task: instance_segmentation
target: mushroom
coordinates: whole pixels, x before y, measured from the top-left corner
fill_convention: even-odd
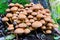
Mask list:
[[[29,27],[29,28],[31,31],[35,29],[33,27]]]
[[[14,33],[19,34],[20,34],[24,33],[24,29],[22,28],[19,28],[15,29]]]
[[[7,13],[6,18],[7,16],[12,23],[12,16],[14,16],[10,13]]]
[[[6,21],[6,23],[9,19],[6,17],[4,17],[3,16],[2,21]]]
[[[36,22],[37,18],[36,17],[33,18]]]
[[[14,6],[16,4],[11,3],[7,6]]]
[[[6,12],[10,12],[10,11],[9,7],[7,10],[6,8]]]
[[[26,28],[24,31],[25,34],[27,34],[31,32],[30,29]]]
[[[28,26],[32,24],[30,22],[26,22],[26,26],[27,24]]]
[[[27,27],[27,24],[23,23],[21,23],[20,22],[19,27]]]
[[[17,20],[13,20],[18,23],[17,24],[21,23],[21,21],[16,19]]]
[[[37,12],[32,12],[32,15],[35,15],[33,16],[37,15]]]
[[[50,22],[51,20],[51,18],[47,17],[44,18],[45,21]]]
[[[26,18],[27,17],[23,14],[19,14],[18,16],[19,17],[17,18],[22,20]]]
[[[28,13],[32,13],[32,11],[33,10],[29,9],[25,11]]]
[[[52,27],[57,28],[60,26],[58,24],[53,24],[55,25]]]
[[[46,26],[43,26],[40,28],[45,29],[46,29]]]
[[[46,30],[47,35],[48,34],[52,33],[52,31],[50,30]]]
[[[12,20],[15,20],[19,18],[15,16],[14,16],[13,15]]]
[[[28,8],[32,6],[28,4],[26,4],[25,7],[29,7]]]
[[[36,21],[32,23],[32,27],[37,28],[42,26],[42,23],[38,21]]]
[[[13,24],[9,24],[9,27],[6,29],[10,30],[14,30]]]
[[[25,21],[26,23],[29,22],[29,19],[26,18]]]
[[[48,26],[47,29],[52,29],[53,27],[52,26]]]
[[[10,10],[14,13],[12,14],[16,13],[17,9],[18,11],[18,7],[14,7],[16,6],[12,7]]]
[[[29,15],[28,18],[30,18],[30,19],[34,17],[31,15]]]
[[[46,13],[50,13],[50,10],[49,9],[45,9]]]
[[[38,13],[37,18],[42,18],[43,16],[43,14],[39,14]]]
[[[47,26],[53,26],[53,24],[52,23],[48,23]]]
[[[30,21],[32,24],[35,20],[34,19],[30,19]]]
[[[46,23],[45,20],[40,20],[41,23],[44,24]]]

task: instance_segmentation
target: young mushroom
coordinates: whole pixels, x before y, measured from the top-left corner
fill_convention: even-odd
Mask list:
[[[7,10],[6,8],[6,12],[10,12],[10,11],[9,7]]]
[[[10,9],[13,13],[13,14],[17,12],[18,8],[19,7],[13,7]]]
[[[14,30],[14,28],[13,24],[9,24],[9,27],[6,29],[10,30]]]
[[[43,26],[40,28],[45,29],[46,29],[46,26]]]
[[[30,21],[32,24],[35,20],[34,19],[30,19]]]
[[[7,13],[6,18],[7,16],[12,23],[12,16],[14,16],[10,13]]]
[[[20,22],[19,27],[27,27],[27,24],[23,23],[21,23]]]
[[[46,30],[46,34],[51,34],[53,32],[50,30]]]
[[[26,22],[26,25],[29,26],[32,24],[30,22]]]
[[[30,19],[34,17],[31,15],[29,15],[28,18],[30,18]]]
[[[32,12],[32,14],[33,16],[37,15],[37,12]]]
[[[14,6],[16,4],[11,3],[7,6]]]
[[[44,24],[46,23],[45,20],[40,20],[41,23]]]
[[[31,32],[30,29],[26,28],[24,31],[25,34],[27,34]]]
[[[19,34],[20,34],[24,33],[24,29],[22,28],[19,28],[15,29],[14,33]]]
[[[37,28],[42,26],[42,23],[38,21],[36,21],[32,23],[32,27]]]
[[[26,19],[26,16],[23,14],[19,14],[18,17],[18,19],[22,19],[20,20]]]

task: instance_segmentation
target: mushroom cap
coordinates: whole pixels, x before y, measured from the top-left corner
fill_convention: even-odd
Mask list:
[[[51,23],[48,23],[47,26],[53,26],[51,27],[55,26]]]
[[[45,29],[46,29],[46,26],[43,26],[40,28]]]
[[[52,29],[53,27],[52,26],[48,26],[47,29]]]
[[[27,24],[23,23],[21,23],[20,22],[19,27],[27,27]]]
[[[33,16],[31,15],[29,15],[28,18],[33,18]]]
[[[16,6],[13,7],[9,10],[13,11],[17,11],[18,9],[18,7],[14,7]]]
[[[52,18],[47,17],[44,18],[45,21],[49,21],[50,23],[51,19]]]
[[[28,13],[32,13],[32,11],[33,10],[29,9],[25,11]]]
[[[2,21],[6,21],[10,20],[6,17],[2,18]]]
[[[14,14],[12,15],[17,17],[18,15],[19,14]]]
[[[52,31],[50,30],[46,30],[47,35],[48,34],[52,33]]]
[[[37,18],[35,17],[32,19],[37,20]]]
[[[19,24],[21,21],[16,19],[17,20],[13,20]]]
[[[9,7],[7,10],[6,8],[6,12],[10,12],[10,11]]]
[[[26,28],[24,31],[25,34],[27,34],[31,32],[30,29]]]
[[[11,3],[7,6],[14,6],[16,4]]]
[[[28,25],[28,26],[32,24],[29,22],[27,22],[26,25]]]
[[[55,25],[52,27],[57,28],[60,26],[58,24],[53,24]]]
[[[23,5],[20,4],[19,6],[20,8],[24,8]]]
[[[31,5],[30,4],[26,4],[25,7],[31,7]]]
[[[30,19],[30,21],[31,23],[35,21],[34,19]]]
[[[45,20],[41,20],[39,21],[43,24],[45,24]]]
[[[10,17],[14,16],[10,13],[7,13],[6,17],[10,18]]]
[[[6,29],[10,30],[14,30],[14,28],[13,24],[10,24],[8,28]]]
[[[28,20],[26,17],[25,22],[29,22],[29,18]]]
[[[37,28],[42,26],[42,23],[38,21],[36,21],[32,23],[32,27],[36,27]]]
[[[50,13],[50,10],[49,9],[45,9],[46,13]]]
[[[37,12],[32,12],[32,15],[35,15],[33,16],[37,15]]]
[[[19,7],[19,5],[21,4],[17,3],[13,6],[15,6]]]
[[[37,18],[42,18],[43,16],[43,14],[39,14],[38,13]]]
[[[22,28],[17,28],[14,32],[14,33],[20,34],[24,33],[24,29]]]
[[[23,14],[19,14],[18,17],[18,19],[22,19],[21,20],[26,18],[27,17]]]
[[[13,15],[12,20],[16,20],[17,18],[18,17],[14,16]]]
[[[31,31],[35,29],[33,27],[29,27],[29,28]]]

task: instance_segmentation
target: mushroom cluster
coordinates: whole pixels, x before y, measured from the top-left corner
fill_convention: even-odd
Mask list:
[[[24,34],[22,33],[26,34],[30,33],[32,30],[36,30],[37,28],[41,28],[39,29],[43,31],[43,33],[48,34],[52,33],[52,31],[54,27],[59,27],[55,24],[54,23],[54,22],[52,18],[51,19],[51,14],[49,10],[50,9],[44,9],[42,5],[40,4],[32,4],[34,3],[27,4],[24,6],[20,4],[16,3],[17,4],[10,3],[9,6],[8,10],[7,8],[6,11],[7,13],[2,19],[3,22],[7,23],[8,27],[6,28],[10,31],[14,31],[12,32],[18,34]]]

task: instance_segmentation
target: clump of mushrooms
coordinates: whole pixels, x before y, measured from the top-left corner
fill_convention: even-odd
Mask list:
[[[38,28],[42,28],[40,30],[44,32],[42,33],[48,34],[52,33],[52,30],[57,27],[59,26],[56,24],[54,24],[53,19],[52,21],[50,10],[48,9],[44,9],[42,5],[40,4],[32,4],[34,3],[27,4],[24,6],[18,3],[15,4],[11,3],[9,4],[10,8],[6,9],[7,14],[5,14],[7,15],[2,18],[2,21],[7,23],[8,27],[6,28],[9,30],[14,32],[12,33],[19,34],[23,34],[23,33],[27,34],[31,32],[32,30],[36,30]],[[10,22],[9,23],[9,21],[10,21]]]

